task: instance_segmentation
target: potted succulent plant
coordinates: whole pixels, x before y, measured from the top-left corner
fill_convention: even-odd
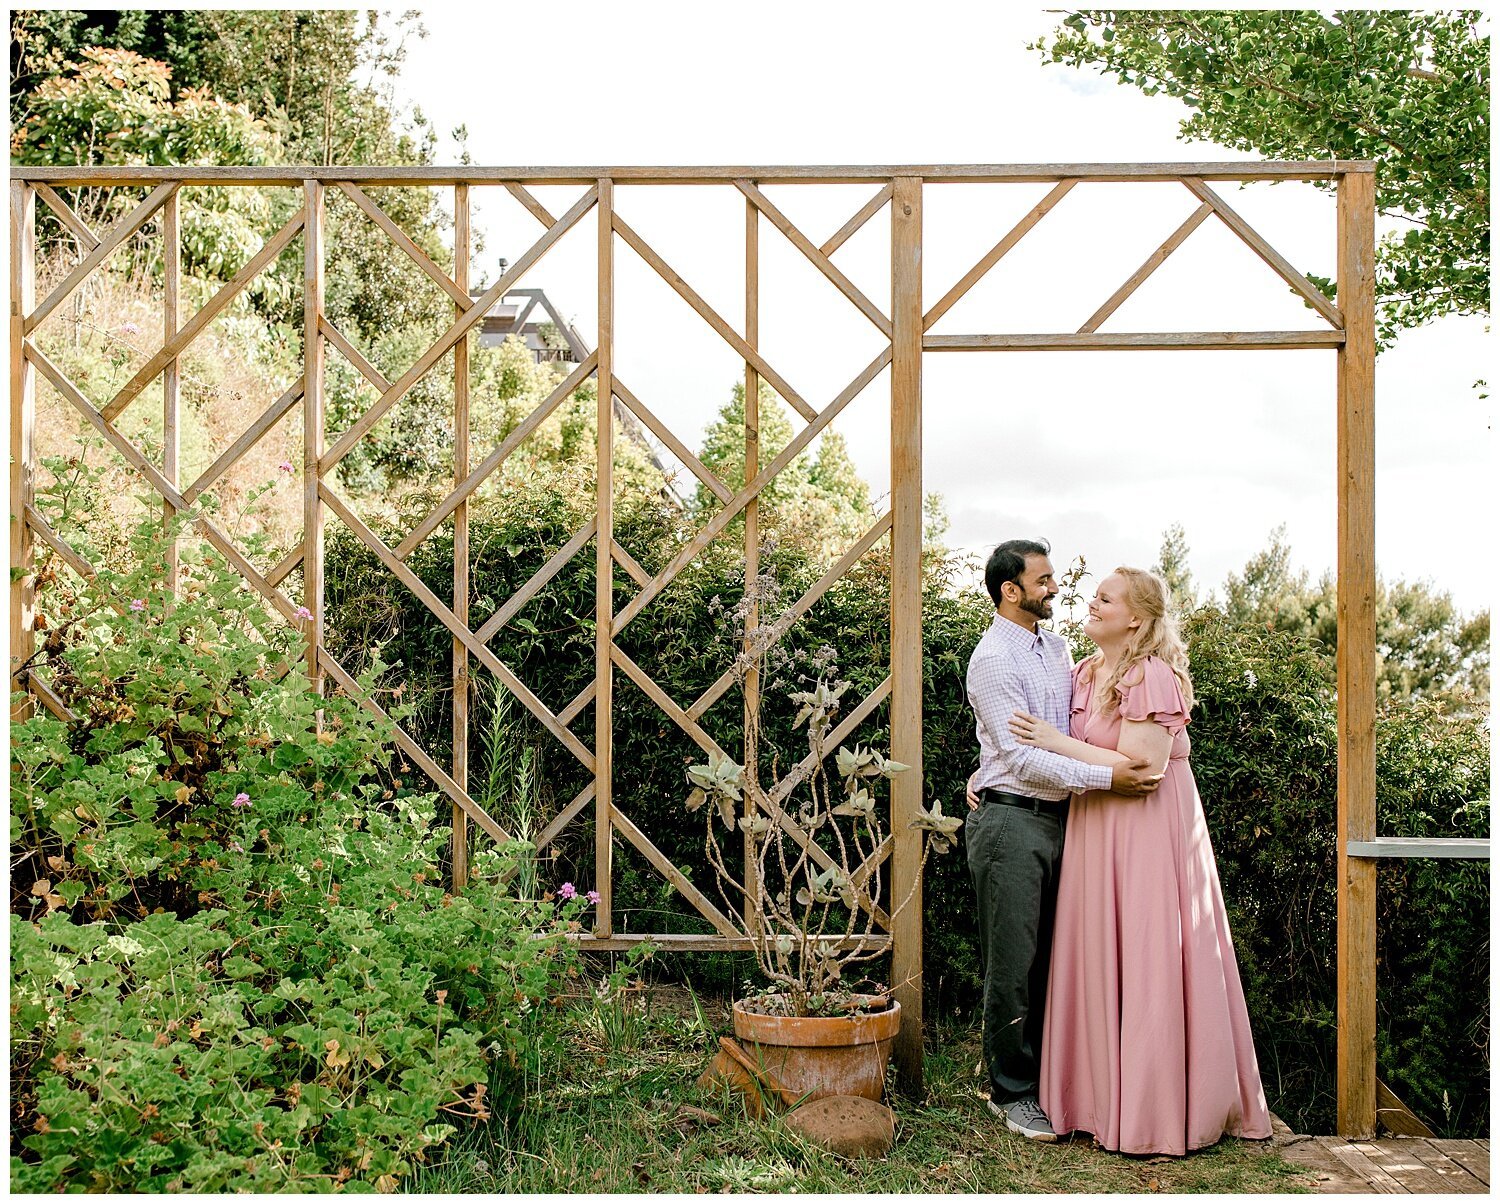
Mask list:
[[[851,970],[882,955],[869,947],[883,890],[881,851],[887,837],[881,785],[909,768],[866,746],[828,748],[840,699],[850,683],[835,680],[829,649],[813,659],[820,676],[808,688],[787,694],[798,708],[793,727],[806,726],[808,755],[771,789],[762,788],[753,770],[762,754],[759,714],[748,711],[745,736],[746,767],[718,755],[689,768],[688,810],[705,814],[705,852],[717,875],[725,902],[742,915],[764,985],[734,1003],[735,1034],[789,1090],[799,1096],[861,1095],[879,1100],[892,1044],[900,1028],[900,1004],[878,985],[864,989]],[[922,858],[952,849],[961,820],[934,803],[910,823],[925,833]],[[781,631],[776,624],[746,628],[737,673],[759,672]],[[726,837],[744,847],[744,870],[736,873],[725,856]],[[741,623],[759,610],[746,601],[735,612]],[[891,918],[910,903],[914,889],[888,909]],[[775,585],[761,582],[762,598]]]

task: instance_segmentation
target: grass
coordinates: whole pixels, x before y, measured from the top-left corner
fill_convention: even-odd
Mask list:
[[[521,1113],[457,1135],[405,1186],[418,1193],[605,1192],[862,1192],[1121,1192],[1284,1193],[1310,1190],[1307,1173],[1286,1163],[1265,1143],[1227,1140],[1182,1159],[1119,1156],[1095,1148],[1087,1137],[1044,1147],[1011,1134],[986,1109],[973,1071],[979,1056],[978,1031],[939,1031],[926,1059],[926,1100],[918,1103],[887,1092],[898,1119],[896,1144],[884,1159],[846,1160],[808,1144],[776,1117],[749,1120],[740,1099],[724,1091],[702,1092],[695,1086],[719,1034],[731,1032],[727,1001],[703,1001],[684,988],[655,986],[611,1004],[585,1004],[564,1019],[569,1055],[529,1098]],[[681,1108],[704,1109],[720,1119],[716,1125]]]

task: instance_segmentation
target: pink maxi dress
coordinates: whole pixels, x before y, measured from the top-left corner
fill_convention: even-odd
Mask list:
[[[1095,790],[1072,798],[1060,873],[1040,1067],[1040,1102],[1057,1132],[1086,1131],[1111,1151],[1178,1155],[1213,1144],[1223,1136],[1269,1138],[1270,1123],[1209,834],[1189,761],[1186,708],[1175,675],[1154,656],[1131,674],[1117,712],[1106,718],[1092,711],[1093,678],[1075,669],[1070,734],[1095,746],[1117,749],[1122,718],[1155,720],[1174,735],[1166,775],[1156,792],[1140,800]]]

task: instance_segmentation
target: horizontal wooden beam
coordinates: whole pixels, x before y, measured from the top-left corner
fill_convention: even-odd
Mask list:
[[[798,183],[850,183],[914,176],[928,182],[1053,182],[1065,178],[1102,181],[1175,181],[1185,177],[1231,180],[1329,180],[1345,174],[1374,172],[1374,162],[1365,160],[1008,164],[680,166],[442,166],[228,167],[194,166],[11,167],[11,179],[67,185],[113,186],[168,181],[189,185],[300,186],[309,180],[333,184],[349,181],[372,186],[440,186],[470,184],[594,185],[601,177],[632,184],[732,183],[736,179]]]
[[[1373,840],[1349,840],[1345,846],[1349,857],[1371,858],[1489,859],[1489,838],[1377,838]]]
[[[617,934],[607,938],[597,938],[587,933],[577,933],[571,939],[581,949],[593,951],[627,951],[649,943],[659,952],[750,952],[756,947],[750,937],[731,937],[703,934],[669,934],[633,933]],[[892,941],[888,934],[873,934],[865,937],[829,938],[822,942],[843,949],[861,948],[867,951],[887,951]]]
[[[929,351],[1168,350],[1217,349],[1246,350],[1340,348],[1344,342],[1344,332],[1336,330],[1318,331],[1085,333],[941,335],[923,336],[923,349]]]

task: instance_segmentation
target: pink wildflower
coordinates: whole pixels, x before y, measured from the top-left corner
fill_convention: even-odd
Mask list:
[[[295,613],[295,617],[300,620],[312,619],[312,612],[305,606],[299,606]]]
[[[577,892],[574,886],[571,882],[565,882],[559,889],[558,893],[559,897],[565,900],[570,900],[576,897]]]
[[[230,851],[240,853],[244,852],[243,846],[237,841],[231,841],[228,847]]]
[[[240,792],[235,797],[232,805],[238,809],[249,807],[251,803],[249,795],[244,792]]]
[[[587,901],[593,905],[598,905],[601,901],[601,897],[596,890],[589,890],[586,895]]]
[[[132,322],[126,322],[119,327],[119,333],[123,336],[133,336],[139,333],[139,329],[138,325]]]
[[[130,601],[130,610],[134,612],[142,612],[146,610],[147,606],[146,602],[142,599],[137,598]]]
[[[278,465],[279,471],[289,474],[293,472],[293,464],[289,461],[283,461]]]

